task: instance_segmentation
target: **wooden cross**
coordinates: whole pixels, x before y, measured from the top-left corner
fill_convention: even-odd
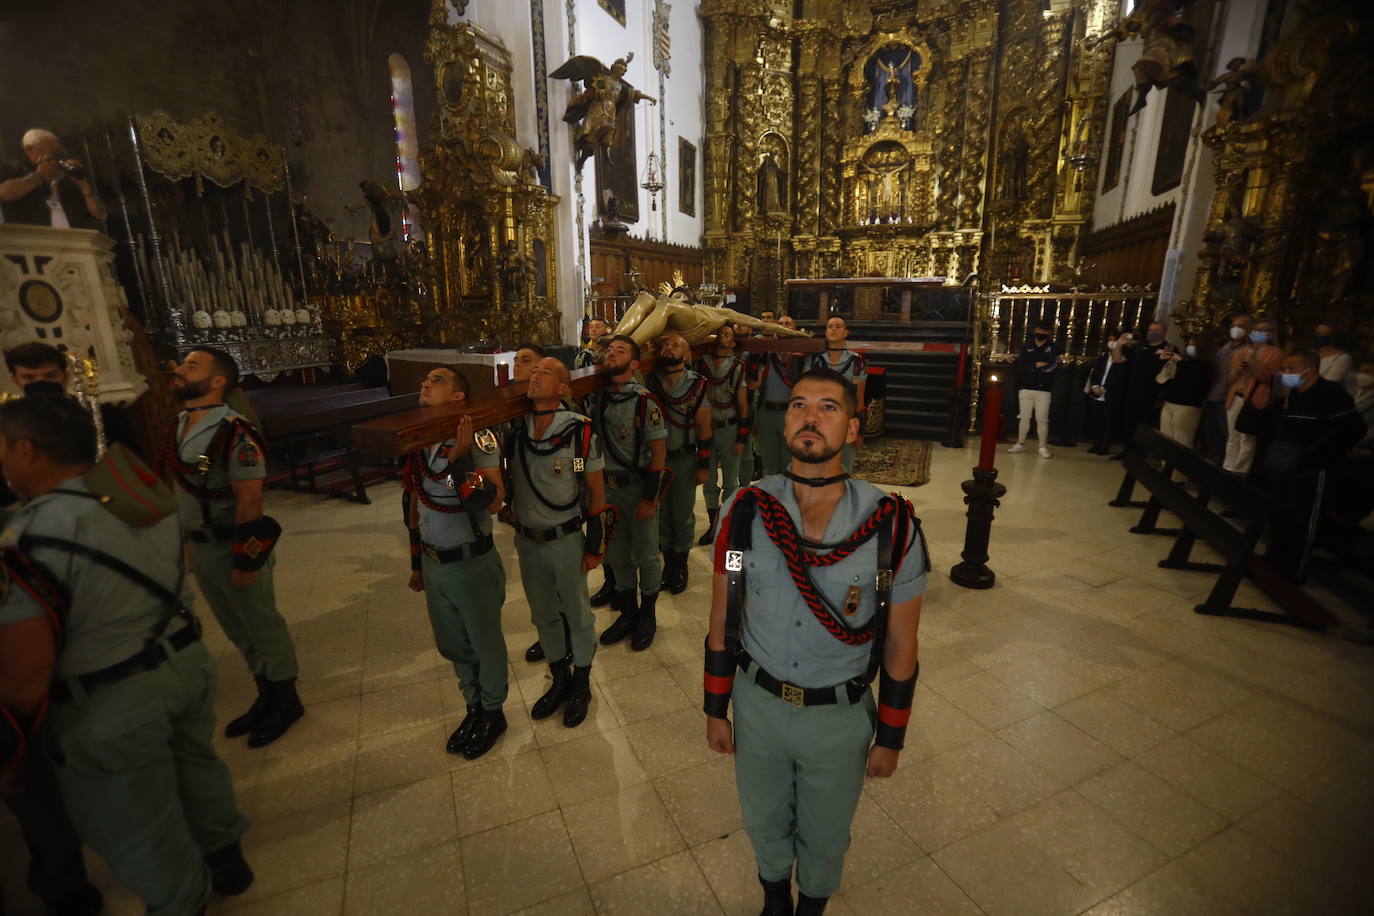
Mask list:
[[[446,441],[454,435],[459,419],[465,414],[470,416],[474,430],[493,427],[526,414],[533,408],[526,396],[527,383],[519,382],[474,397],[469,401],[400,412],[352,426],[353,440],[357,450],[368,455],[399,457],[415,450]],[[737,351],[764,353],[816,353],[825,350],[824,339],[770,339],[750,338],[737,342]],[[580,400],[607,384],[606,377],[590,367],[572,372],[571,399]],[[654,359],[646,356],[641,362],[640,371],[646,375],[654,371]],[[701,356],[706,347],[693,349],[693,360]]]

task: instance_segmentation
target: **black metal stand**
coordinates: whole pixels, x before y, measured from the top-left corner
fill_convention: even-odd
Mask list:
[[[963,561],[951,568],[950,577],[955,584],[968,588],[983,589],[991,588],[995,582],[995,573],[987,567],[990,531],[995,509],[1006,492],[1006,486],[996,483],[997,469],[983,470],[976,468],[972,471],[974,479],[964,481],[961,486],[966,495],[964,502],[968,505],[965,543],[962,555]]]

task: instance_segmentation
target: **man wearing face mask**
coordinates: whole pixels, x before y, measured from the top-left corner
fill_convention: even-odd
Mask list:
[[[1130,340],[1132,336],[1128,333],[1108,340],[1106,349],[1099,357],[1090,373],[1083,392],[1089,397],[1089,423],[1093,439],[1093,446],[1088,450],[1089,454],[1107,455],[1113,442],[1119,431],[1120,408],[1127,367],[1126,347],[1122,344]]]
[[[1244,345],[1253,323],[1252,317],[1247,314],[1235,315],[1232,320],[1227,339],[1210,358],[1212,383],[1206,397],[1203,423],[1207,457],[1216,465],[1224,464],[1229,433],[1226,406],[1226,400],[1230,385],[1229,376],[1234,355]]]
[[[1249,334],[1249,342],[1235,351],[1228,376],[1230,384],[1227,403],[1228,435],[1227,447],[1223,468],[1240,476],[1248,476],[1253,462],[1257,433],[1236,427],[1246,403],[1250,404],[1255,411],[1266,412],[1272,403],[1274,377],[1281,367],[1283,356],[1279,347],[1274,322],[1262,318]]]
[[[1274,501],[1269,548],[1266,555],[1282,572],[1298,580],[1304,578],[1326,495],[1327,472],[1363,437],[1366,428],[1344,386],[1319,377],[1320,356],[1313,351],[1300,351],[1283,358],[1280,377],[1281,394],[1274,442],[1266,453],[1265,464]]]
[[[69,379],[67,355],[48,344],[36,341],[15,347],[4,354],[12,383],[27,395],[66,396]],[[147,459],[124,410],[113,405],[101,405],[101,419],[107,445],[122,444],[141,459]]]
[[[1033,416],[1036,422],[1040,457],[1048,459],[1052,455],[1047,446],[1049,439],[1049,419],[1054,378],[1060,363],[1060,350],[1051,337],[1048,323],[1042,321],[1035,325],[1032,341],[1025,343],[1018,356],[1017,371],[1019,410],[1019,424],[1017,442],[1007,450],[1012,454],[1025,451],[1025,441]]]
[[[1153,322],[1148,326],[1144,342],[1135,346],[1130,356],[1130,367],[1127,373],[1128,382],[1125,397],[1123,423],[1126,450],[1131,448],[1136,427],[1142,423],[1154,428],[1158,428],[1158,415],[1160,407],[1158,386],[1155,379],[1161,367],[1161,356],[1166,346],[1166,326],[1160,322]],[[1122,460],[1125,450],[1111,460]]]
[[[1203,402],[1210,385],[1210,363],[1197,358],[1198,350],[1196,340],[1189,338],[1182,353],[1171,347],[1167,350],[1163,366],[1156,377],[1156,382],[1162,386],[1161,393],[1164,403],[1161,413],[1160,428],[1162,433],[1189,448],[1193,448],[1201,415]]]

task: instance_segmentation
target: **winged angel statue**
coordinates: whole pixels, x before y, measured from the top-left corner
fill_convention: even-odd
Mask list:
[[[656,105],[655,99],[633,88],[623,77],[633,56],[632,51],[625,58],[617,59],[608,70],[597,58],[587,55],[574,56],[551,74],[551,78],[583,82],[584,88],[570,100],[563,116],[565,122],[578,125],[575,141],[578,169],[600,149],[610,152],[618,137],[618,117],[621,111],[643,100]]]

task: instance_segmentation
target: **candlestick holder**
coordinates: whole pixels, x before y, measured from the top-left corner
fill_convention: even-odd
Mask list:
[[[994,509],[1000,505],[1000,499],[1006,494],[1006,486],[996,483],[997,469],[973,468],[973,479],[964,481],[961,486],[965,494],[965,502],[968,507],[963,561],[950,570],[950,580],[965,588],[984,589],[991,588],[995,582],[995,572],[987,566],[991,524],[994,517]]]

